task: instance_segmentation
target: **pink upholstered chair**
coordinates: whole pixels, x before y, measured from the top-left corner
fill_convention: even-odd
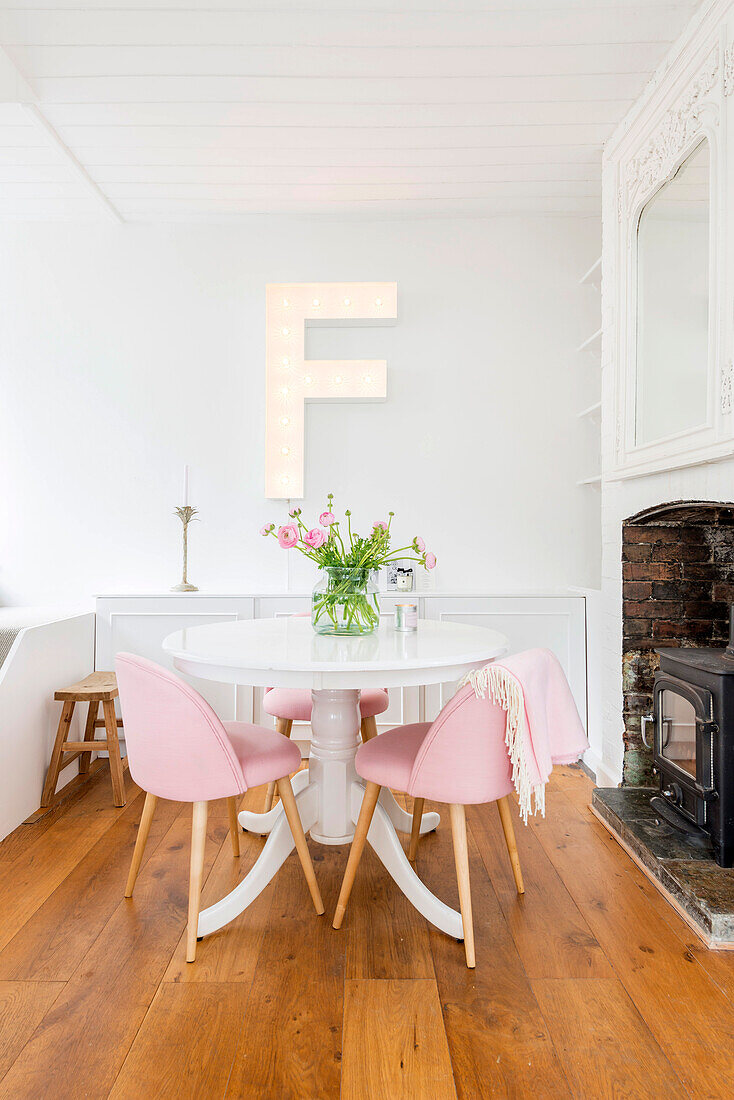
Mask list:
[[[276,730],[284,736],[290,738],[294,721],[310,722],[312,702],[310,689],[266,688],[263,700],[263,710],[276,718]],[[389,704],[388,692],[383,689],[364,689],[361,694],[360,704],[361,716],[361,735],[364,743],[377,735],[376,715],[384,712]],[[270,783],[267,790],[264,808],[264,812],[268,812],[272,807],[276,784]]]
[[[324,909],[289,777],[301,765],[298,747],[275,731],[241,722],[221,722],[204,698],[179,677],[151,661],[128,653],[118,653],[115,663],[131,777],[147,793],[124,897],[131,898],[158,798],[193,803],[193,810],[186,959],[192,963],[195,957],[209,800],[228,799],[231,838],[235,856],[240,855],[236,799],[251,787],[275,780],[317,913],[324,913]]]
[[[510,762],[505,741],[506,712],[489,700],[477,698],[472,687],[467,685],[450,700],[433,723],[418,723],[395,728],[359,747],[355,763],[358,774],[368,782],[354,836],[333,923],[336,929],[341,925],[381,787],[386,786],[410,794],[415,798],[409,858],[415,858],[420,823],[425,798],[449,804],[467,964],[470,968],[475,966],[475,958],[465,813],[465,804],[497,802],[518,894],[524,890],[508,799],[513,787]]]

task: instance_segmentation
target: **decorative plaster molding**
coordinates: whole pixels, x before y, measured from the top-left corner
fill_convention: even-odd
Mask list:
[[[734,93],[734,45],[727,47],[724,55],[723,74],[723,87],[724,95],[728,96]]]
[[[730,360],[722,367],[720,398],[720,405],[722,414],[726,415],[731,413],[734,406],[734,361]]]
[[[675,168],[679,157],[702,127],[701,114],[702,102],[715,86],[719,72],[719,49],[718,45],[710,51],[701,70],[675,108],[668,111],[660,128],[637,155],[630,160],[625,168],[624,179],[618,198],[618,206],[620,217],[624,214],[629,218],[634,207],[668,177]]]

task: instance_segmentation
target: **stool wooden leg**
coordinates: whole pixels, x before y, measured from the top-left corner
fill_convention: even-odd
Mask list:
[[[377,736],[377,726],[375,717],[366,717],[361,719],[361,733],[362,741],[366,742]]]
[[[126,805],[125,785],[118,736],[117,718],[113,700],[103,700],[103,707],[104,718],[113,794],[114,805],[120,807]]]
[[[134,887],[141,864],[157,801],[157,797],[148,792],[146,796],[128,877],[124,896],[129,899],[133,894]]]
[[[200,897],[203,875],[207,823],[208,805],[206,801],[193,802],[188,912],[186,962],[195,962],[200,902]]]
[[[324,913],[324,907],[303,828],[289,777],[285,776],[277,781],[278,789],[283,807],[294,839],[296,848],[316,911],[320,915]]]
[[[64,742],[68,739],[70,725],[74,712],[75,704],[74,700],[65,700],[63,706],[51,758],[45,781],[41,799],[40,807],[46,807],[50,805],[53,799],[59,774]]]
[[[515,837],[508,796],[497,800],[498,808],[509,855],[518,895],[524,893],[524,887],[518,851]]]
[[[350,850],[347,866],[342,884],[333,922],[333,927],[338,930],[341,926],[360,860],[381,788],[377,783],[367,782],[360,812]]]
[[[84,736],[84,741],[93,741],[95,737],[95,728],[99,707],[99,702],[93,699],[89,704]],[[81,756],[79,766],[79,774],[87,774],[90,768],[92,755],[92,749],[88,752],[84,752]]]
[[[227,798],[230,829],[230,836],[234,857],[237,858],[240,856],[239,831],[239,824],[237,816],[237,801],[235,797]]]
[[[276,728],[277,732],[290,739],[293,724],[292,720],[276,718]],[[276,781],[268,783],[263,813],[268,813],[272,808],[276,787]]]
[[[464,806],[459,804],[450,804],[450,814],[457,878],[464,935],[464,940],[467,968],[474,968],[476,964],[475,953],[468,856],[468,849]]]
[[[411,833],[409,851],[408,857],[411,862],[415,861],[420,834],[420,828],[422,819],[425,799],[417,797],[414,801]]]

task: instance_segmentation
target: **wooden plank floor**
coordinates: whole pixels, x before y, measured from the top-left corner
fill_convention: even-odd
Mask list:
[[[528,892],[517,898],[495,806],[473,807],[467,813],[478,969],[466,971],[462,946],[428,926],[397,890],[369,849],[364,857],[342,930],[329,927],[348,852],[310,844],[326,907],[325,917],[316,917],[295,855],[243,916],[199,945],[197,963],[187,966],[184,953],[190,808],[160,802],[133,901],[124,901],[123,888],[143,799],[128,777],[128,805],[119,811],[110,806],[107,776],[95,776],[87,789],[34,825],[23,826],[0,845],[0,1097],[16,1100],[187,1098],[346,1100],[477,1098],[727,1098],[734,1094],[734,953],[709,953],[587,810],[592,784],[575,768],[559,768],[548,789],[546,818],[515,827]],[[225,805],[211,807],[206,851],[204,905],[225,894],[256,859],[264,840],[243,834],[239,862],[230,855]],[[447,813],[437,833],[421,840],[417,869],[428,885],[450,904],[458,905]],[[249,792],[245,805],[259,809],[264,791]]]

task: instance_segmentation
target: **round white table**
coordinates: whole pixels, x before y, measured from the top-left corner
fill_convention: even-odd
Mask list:
[[[420,620],[417,632],[397,632],[385,621],[374,634],[354,637],[316,635],[307,617],[285,617],[207,625],[185,629],[168,636],[162,645],[180,671],[205,680],[263,687],[311,688],[312,700],[310,767],[295,774],[293,787],[304,830],[318,843],[338,845],[351,842],[365,789],[356,773],[353,761],[360,743],[360,688],[393,688],[449,682],[507,652],[508,640],[503,634],[489,629],[455,623]],[[367,840],[408,900],[434,925],[458,940],[463,937],[461,914],[443,903],[420,880],[408,860],[396,831],[410,833],[412,818],[383,787]],[[295,846],[280,802],[267,815],[242,811],[238,819],[245,830],[269,836],[258,858],[248,874],[228,895],[199,914],[198,937],[210,934],[238,916],[265,888]],[[434,830],[440,819],[437,813],[425,813],[420,834]]]

